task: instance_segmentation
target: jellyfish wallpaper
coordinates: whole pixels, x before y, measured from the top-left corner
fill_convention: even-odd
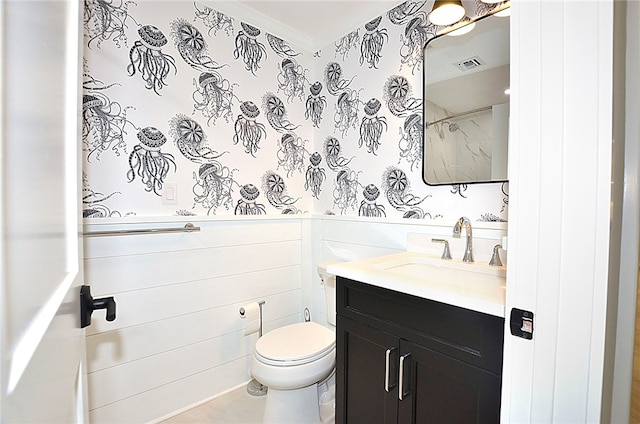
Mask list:
[[[235,49],[233,53],[236,60],[241,58],[245,65],[245,69],[250,72],[255,76],[256,71],[260,68],[260,63],[263,58],[263,56],[266,57],[266,47],[256,38],[262,33],[259,29],[241,21],[241,29],[235,39]]]
[[[375,98],[371,98],[364,106],[365,118],[364,116],[360,124],[360,137],[358,141],[359,147],[365,146],[368,152],[375,155],[380,145],[383,132],[387,130],[388,126],[385,116],[379,116],[378,113],[381,107],[381,102]]]
[[[416,219],[428,221],[451,216],[463,207],[473,219],[495,222],[508,220],[508,183],[429,186],[423,182],[422,171],[424,127],[423,116],[422,46],[441,30],[426,19],[433,2],[409,0],[355,26],[312,52],[264,23],[250,21],[216,9],[215,3],[171,1],[161,2],[122,0],[85,0],[83,20],[82,139],[85,201],[82,208],[87,219],[157,216],[248,216],[315,213],[350,216],[360,219]],[[495,6],[476,1],[464,3],[470,20],[490,12]],[[169,184],[178,193],[176,205],[165,205],[160,199]]]
[[[234,125],[234,132],[233,141],[235,145],[241,142],[245,149],[245,152],[255,158],[260,145],[261,140],[267,136],[266,130],[264,125],[256,120],[260,112],[259,108],[252,101],[244,101],[240,106],[241,114],[238,115]]]
[[[307,71],[295,61],[295,59],[286,58],[282,60],[280,68],[281,70],[277,77],[278,83],[278,90],[283,92],[287,97],[287,101],[290,102],[297,98],[301,101],[304,97],[304,87],[306,83],[306,77],[305,75]]]
[[[305,119],[310,119],[314,127],[319,128],[323,112],[327,105],[326,96],[321,95],[322,85],[318,80],[309,87],[310,93],[307,98],[306,102]]]
[[[260,194],[260,192],[257,187],[252,184],[245,184],[240,190],[241,199],[237,203],[234,212],[235,215],[266,215],[266,210],[264,205],[256,202],[256,200]]]
[[[127,134],[126,127],[134,125],[127,118],[127,111],[134,108],[130,106],[124,107],[116,101],[112,101],[105,93],[97,92],[93,92],[93,94],[84,94],[82,98],[82,132],[83,148],[87,153],[87,159],[89,162],[93,158],[99,160],[101,153],[107,150],[112,150],[117,156],[126,149],[125,135]]]
[[[232,115],[232,103],[234,99],[234,83],[231,83],[216,71],[208,71],[200,74],[199,78],[193,81],[195,88],[192,96],[194,101],[194,112],[199,111],[207,120],[207,125],[215,123],[218,118],[224,118],[228,122]]]
[[[200,206],[205,210],[207,215],[215,214],[218,208],[224,207],[228,210],[231,206],[233,202],[232,194],[234,185],[236,184],[233,178],[234,171],[223,165],[217,161],[213,160],[203,164],[199,167],[198,172],[193,174],[195,182],[193,186],[194,201],[193,210],[196,206]]]
[[[201,125],[194,120],[182,114],[180,114],[171,119],[170,124],[170,130],[169,134],[173,137],[175,145],[177,146],[180,153],[186,158],[193,162],[200,163],[214,161],[223,155],[225,152],[219,153],[211,149],[207,144],[207,137]]]
[[[369,68],[377,68],[382,56],[382,50],[386,41],[388,40],[388,33],[386,29],[379,27],[382,20],[381,16],[365,24],[366,33],[363,35],[360,50],[360,63],[361,65],[366,62]]]
[[[145,25],[138,30],[140,39],[135,42],[129,53],[130,63],[127,67],[130,76],[134,76],[137,72],[145,83],[145,88],[153,90],[155,94],[160,94],[159,91],[167,84],[166,80],[172,69],[177,75],[177,69],[174,58],[167,54],[162,52],[161,48],[167,44],[167,39],[159,29],[152,25]]]
[[[152,192],[159,196],[164,182],[172,167],[175,172],[177,168],[173,155],[169,153],[163,153],[160,148],[165,144],[167,140],[164,134],[154,127],[145,127],[136,135],[140,143],[133,147],[133,150],[129,157],[129,169],[127,173],[128,182],[132,182],[139,176],[147,192]]]
[[[310,163],[306,171],[305,190],[311,190],[312,196],[318,200],[321,191],[322,185],[326,178],[326,172],[324,168],[320,166],[322,160],[322,156],[318,152],[314,152],[310,157],[309,161]]]
[[[225,65],[220,65],[208,55],[207,48],[207,43],[201,32],[193,25],[183,19],[175,19],[170,25],[172,37],[176,48],[185,62],[194,69],[201,71],[210,71],[222,68]]]

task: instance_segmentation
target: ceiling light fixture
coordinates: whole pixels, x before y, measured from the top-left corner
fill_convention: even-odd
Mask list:
[[[494,16],[501,17],[509,17],[510,15],[510,7],[508,7],[504,9],[495,13]]]
[[[505,0],[481,0],[483,3],[492,4],[502,3]]]
[[[433,8],[428,17],[429,21],[435,25],[451,25],[458,21],[465,16],[465,10],[460,0],[436,0]]]

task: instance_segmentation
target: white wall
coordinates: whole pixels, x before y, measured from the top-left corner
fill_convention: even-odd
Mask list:
[[[106,323],[103,310],[94,312],[92,325],[87,328],[87,344],[90,418],[93,423],[132,423],[153,421],[213,397],[248,381],[249,360],[258,334],[243,336],[243,323],[238,314],[239,307],[248,302],[264,300],[264,331],[301,320],[301,219],[276,218],[245,220],[190,220],[202,230],[195,233],[100,237],[85,237],[85,261],[86,281],[91,284],[93,297],[114,296],[117,304],[117,320]],[[169,218],[154,222],[117,222],[102,220],[88,224],[84,231],[183,226],[186,221]]]

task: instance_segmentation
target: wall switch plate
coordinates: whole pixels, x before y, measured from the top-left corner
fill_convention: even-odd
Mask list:
[[[162,205],[177,205],[177,184],[173,183],[164,183],[162,191]]]

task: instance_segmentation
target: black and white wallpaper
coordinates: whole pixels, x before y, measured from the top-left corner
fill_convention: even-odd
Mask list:
[[[439,30],[426,20],[434,1],[406,1],[316,52],[308,52],[253,25],[215,10],[216,2],[101,0],[85,0],[83,92],[82,118],[84,217],[101,217],[199,215],[243,215],[320,213],[357,216],[424,219],[468,217],[474,220],[501,221],[508,219],[508,184],[497,183],[430,187],[422,182],[422,47]],[[486,14],[493,7],[478,0],[463,1],[469,17]],[[162,200],[164,190],[173,190],[175,201]]]

